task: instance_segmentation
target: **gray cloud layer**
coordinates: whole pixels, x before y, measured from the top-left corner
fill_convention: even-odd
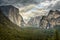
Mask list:
[[[60,9],[60,1],[59,1],[54,5],[53,9]]]
[[[25,6],[26,5],[33,4],[37,4],[41,3],[45,1],[53,1],[51,0],[0,0],[0,5],[9,5],[10,4],[17,5],[18,8],[19,6],[24,5]],[[60,9],[60,1],[55,0],[53,0],[58,2],[52,7],[52,3],[48,8],[55,9]]]
[[[0,4],[14,4],[18,3],[23,4],[27,4],[25,3],[31,4],[33,3],[34,4],[38,3],[42,0],[0,0]]]

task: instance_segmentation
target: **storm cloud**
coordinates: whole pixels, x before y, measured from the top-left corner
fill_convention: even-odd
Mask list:
[[[60,9],[60,1],[58,0],[0,0],[0,6],[3,5],[12,5],[12,4],[17,6],[17,7],[30,5],[33,4],[39,4],[43,2],[43,3],[46,1],[53,2],[51,3],[57,2],[54,4],[50,4],[49,6],[45,6],[51,9]],[[46,4],[42,4],[44,5]],[[47,2],[47,4],[48,4],[48,3]]]

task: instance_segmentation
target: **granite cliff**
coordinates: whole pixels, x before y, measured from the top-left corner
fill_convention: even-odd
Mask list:
[[[20,25],[18,26],[23,26],[23,24],[24,22],[22,17],[19,13],[19,9],[11,5],[7,5],[3,6],[0,6],[0,9],[7,18],[15,24]]]
[[[60,25],[60,11],[56,10],[55,11],[51,10],[50,11],[47,16],[43,16],[41,20],[40,19],[40,23],[39,27],[42,28],[46,28],[47,29],[52,28],[56,25]]]

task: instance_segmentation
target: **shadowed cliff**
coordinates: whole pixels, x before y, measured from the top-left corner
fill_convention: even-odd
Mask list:
[[[48,28],[46,29],[52,28],[57,25],[60,25],[60,11],[56,10],[57,11],[50,10],[50,11],[47,16],[43,16],[41,20],[40,21],[40,28]]]
[[[0,9],[5,16],[11,21],[15,24],[17,24],[19,26],[23,26],[24,22],[22,17],[19,13],[19,9],[11,5],[7,5],[3,6],[0,6]]]

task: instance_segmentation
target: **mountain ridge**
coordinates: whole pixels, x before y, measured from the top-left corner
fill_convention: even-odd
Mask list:
[[[56,25],[60,25],[60,11],[56,10],[57,11],[50,10],[50,11],[47,16],[43,16],[41,20],[40,21],[40,27],[50,29],[48,28],[52,28]]]

